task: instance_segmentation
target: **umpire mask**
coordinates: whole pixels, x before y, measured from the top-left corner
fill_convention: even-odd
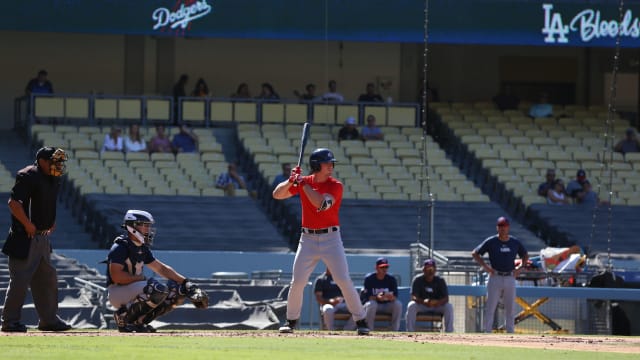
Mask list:
[[[46,160],[48,168],[46,166],[42,166],[43,170],[46,171],[47,175],[58,177],[64,175],[66,172],[66,161],[68,161],[68,157],[66,153],[63,149],[59,148],[49,147],[44,147],[39,149],[36,155],[36,160]]]
[[[65,151],[59,148],[54,152],[51,158],[50,171],[50,175],[58,177],[65,174],[67,169],[66,165],[66,161],[68,161],[68,157]]]

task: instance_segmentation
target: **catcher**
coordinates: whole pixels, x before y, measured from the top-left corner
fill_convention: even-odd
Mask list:
[[[157,330],[148,324],[160,316],[169,312],[189,298],[195,307],[206,309],[208,305],[208,295],[194,283],[177,272],[173,268],[154,258],[150,249],[155,233],[153,216],[148,212],[140,210],[128,210],[124,217],[122,227],[126,229],[126,234],[116,237],[107,257],[107,279],[108,297],[111,304],[117,309],[114,314],[114,319],[120,332],[150,333]],[[162,277],[169,280],[165,283],[154,278],[147,279],[143,274],[143,269],[145,265]]]

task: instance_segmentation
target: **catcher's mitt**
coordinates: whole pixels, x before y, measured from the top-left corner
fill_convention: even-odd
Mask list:
[[[193,304],[197,308],[208,308],[209,299],[208,295],[205,291],[201,289],[194,283],[187,279],[182,285],[180,290]]]

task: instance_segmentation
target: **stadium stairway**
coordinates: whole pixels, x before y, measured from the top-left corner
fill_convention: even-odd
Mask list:
[[[91,235],[87,233],[73,216],[70,210],[63,205],[62,198],[57,207],[57,222],[56,231],[51,235],[51,239],[54,249],[85,249],[96,248],[95,243],[91,242]],[[13,178],[18,170],[31,163],[34,162],[36,149],[30,148],[26,141],[16,131],[10,130],[0,130],[0,161],[11,173]],[[5,204],[5,209],[4,216],[0,216],[0,228],[5,229],[9,228],[11,221],[11,217]],[[0,193],[0,198],[4,199],[8,199],[9,193]],[[5,235],[0,234],[0,242],[4,242]],[[68,169],[70,172],[74,169]]]

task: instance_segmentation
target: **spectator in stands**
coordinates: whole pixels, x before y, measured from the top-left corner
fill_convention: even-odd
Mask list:
[[[48,72],[45,70],[40,70],[37,75],[37,77],[30,80],[25,88],[25,92],[26,96],[30,96],[32,94],[50,94],[54,93],[52,83],[48,79]]]
[[[384,100],[380,94],[375,93],[375,87],[374,83],[368,83],[366,86],[366,91],[365,93],[360,95],[358,99],[358,102],[384,102]]]
[[[208,97],[210,96],[210,92],[207,84],[203,78],[199,78],[197,81],[193,90],[191,93],[191,96],[196,97]]]
[[[579,169],[576,174],[576,178],[568,183],[566,188],[566,192],[574,201],[574,203],[578,203],[582,201],[583,197],[585,196],[584,185],[588,180],[587,180],[585,171],[583,169]]]
[[[356,127],[356,121],[354,117],[350,116],[345,122],[345,124],[339,131],[338,136],[338,140],[342,141],[343,140],[359,140],[360,138],[359,133]]]
[[[375,272],[369,274],[364,278],[363,297],[367,300],[365,304],[366,320],[369,325],[370,330],[374,329],[375,316],[378,312],[391,313],[391,331],[399,331],[402,309],[402,303],[397,299],[398,291],[397,280],[392,276],[388,274],[389,264],[387,258],[381,257],[376,260],[376,268]]]
[[[411,300],[407,306],[406,319],[406,325],[407,331],[411,332],[415,331],[416,316],[420,312],[432,312],[444,315],[445,332],[453,332],[454,314],[453,305],[449,302],[448,289],[446,282],[443,278],[436,276],[436,262],[432,259],[428,259],[423,262],[423,273],[414,277],[411,287]]]
[[[172,92],[174,99],[175,103],[177,103],[179,98],[182,97],[186,96],[186,90],[185,88],[189,78],[187,74],[182,74],[179,79],[177,83],[175,84],[174,85]]]
[[[198,137],[186,124],[182,124],[179,128],[179,133],[174,135],[171,144],[173,148],[174,152],[181,153],[181,152],[188,153],[192,153],[198,151]]]
[[[608,201],[600,200],[600,199],[597,193],[593,191],[592,186],[589,181],[585,181],[582,185],[582,190],[584,194],[581,199],[581,200],[576,202],[576,205],[591,208],[601,205],[608,205],[609,203]]]
[[[301,93],[297,90],[294,90],[294,95],[301,101],[307,102],[310,101],[318,101],[322,99],[316,95],[316,87],[314,84],[310,83],[305,86],[305,93]]]
[[[541,93],[540,96],[539,102],[532,105],[529,110],[529,116],[533,118],[553,117],[553,107],[551,103],[549,103],[548,94],[546,93]]]
[[[493,101],[499,110],[503,111],[506,110],[513,110],[517,109],[520,101],[518,97],[514,94],[513,94],[511,86],[505,85],[502,89],[497,95],[493,97]]]
[[[376,120],[375,115],[368,115],[366,120],[367,124],[363,127],[361,132],[362,140],[366,141],[371,140],[384,140],[384,135],[381,129],[376,126]]]
[[[106,134],[104,138],[103,144],[100,152],[109,151],[124,151],[124,143],[123,138],[121,134],[123,130],[118,126],[112,126],[110,132],[111,133]]]
[[[272,184],[272,189],[275,189],[276,186],[285,180],[288,180],[291,175],[291,165],[288,163],[284,163],[282,164],[281,165],[282,169],[282,173],[275,176],[275,177]]]
[[[179,98],[186,96],[186,90],[185,88],[189,78],[187,74],[182,74],[179,79],[177,83],[173,86],[172,93],[174,101],[174,114],[173,125],[178,124],[180,120],[179,105]]]
[[[266,82],[261,84],[261,93],[255,98],[259,99],[274,100],[279,100],[280,98],[276,91],[275,91],[273,86],[269,83]]]
[[[124,146],[125,152],[141,152],[147,150],[147,145],[140,133],[140,129],[139,125],[134,123],[129,126],[129,130],[127,134],[124,139]]]
[[[216,182],[216,188],[223,189],[226,196],[235,196],[235,191],[238,189],[247,189],[246,181],[243,176],[238,173],[237,169],[237,165],[234,163],[228,163],[228,172],[220,174]]]
[[[229,96],[232,98],[239,99],[250,99],[251,97],[249,89],[248,84],[244,83],[242,83],[238,85],[236,92],[235,92]]]
[[[640,152],[640,142],[637,137],[635,130],[632,128],[628,128],[625,133],[625,138],[617,143],[614,148],[614,151],[622,153],[623,155],[630,152]]]
[[[172,147],[171,142],[166,134],[164,125],[156,125],[156,134],[149,142],[148,148],[151,153],[156,152],[165,153],[172,152]]]
[[[345,100],[344,99],[343,95],[338,92],[337,91],[337,84],[335,80],[330,80],[328,83],[328,92],[324,93],[322,96],[322,101],[331,102],[342,102]]]
[[[547,169],[546,176],[546,181],[540,184],[537,191],[538,195],[547,198],[548,194],[548,191],[553,188],[555,180],[555,176],[556,174],[554,169]]]
[[[563,181],[560,179],[556,179],[553,184],[553,187],[548,190],[547,195],[547,204],[552,205],[565,205],[569,204],[569,197],[566,195]]]
[[[335,322],[334,317],[336,312],[349,312],[341,291],[339,287],[334,281],[329,268],[326,268],[325,272],[316,279],[314,285],[314,291],[317,302],[320,306],[320,311],[327,331],[328,330],[335,330]],[[343,330],[355,330],[356,326],[352,316],[345,325]]]

